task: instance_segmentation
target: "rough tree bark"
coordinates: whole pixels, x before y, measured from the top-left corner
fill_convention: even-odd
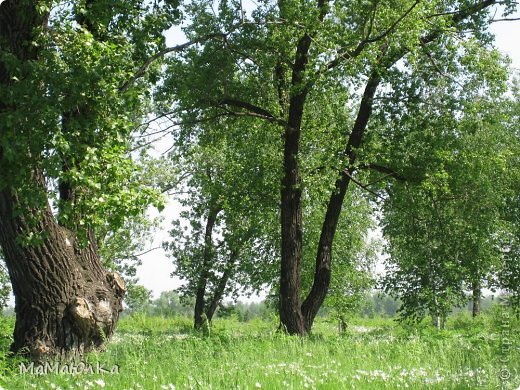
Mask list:
[[[285,129],[284,139],[285,143],[284,152],[284,174],[281,191],[281,240],[282,244],[281,263],[280,296],[280,320],[286,331],[290,334],[305,334],[304,320],[301,310],[301,267],[303,231],[301,198],[302,194],[302,184],[298,159],[303,111],[307,93],[305,88],[298,93],[294,93],[290,98],[288,123]],[[311,42],[310,35],[305,35],[298,44],[291,83],[295,87],[301,87],[308,59],[308,52]]]
[[[212,239],[213,230],[218,215],[221,210],[221,208],[216,202],[212,201],[211,202],[206,223],[204,241],[203,262],[197,286],[195,306],[194,309],[194,328],[199,329],[203,324],[203,315],[205,307],[205,301],[206,287],[209,276],[209,272],[214,255],[214,251]]]
[[[372,111],[373,99],[380,81],[378,74],[374,72],[367,82],[361,102],[357,117],[352,130],[345,151],[349,164],[346,169],[339,172],[339,177],[335,184],[335,188],[330,197],[325,217],[320,236],[318,247],[313,284],[310,292],[302,305],[302,310],[305,320],[306,333],[311,330],[315,317],[325,298],[330,284],[332,259],[332,250],[334,237],[341,212],[344,199],[348,189],[353,171],[353,167],[356,160],[356,150],[360,147],[366,127]]]
[[[94,238],[90,236],[90,245],[81,248],[72,231],[59,225],[48,204],[41,208],[30,207],[22,200],[23,194],[9,178],[3,177],[0,183],[0,241],[13,288],[16,318],[12,351],[28,353],[33,360],[38,361],[53,356],[73,356],[95,348],[101,348],[106,340],[113,332],[121,310],[125,288],[123,280],[116,274],[107,273],[103,268],[98,256]],[[36,9],[37,2],[8,0],[0,4],[0,44],[3,51],[10,52],[22,61],[35,61],[38,55],[36,47],[30,44],[35,28],[45,26],[47,18]],[[42,172],[34,166],[26,180],[35,191],[46,193],[46,185]],[[5,65],[0,61],[0,86],[9,86],[11,77]],[[24,245],[20,237],[28,234],[39,235],[43,239],[40,244]],[[0,111],[17,109],[0,101]],[[0,165],[6,165],[4,153],[0,145]],[[11,131],[3,127],[0,131]]]
[[[94,243],[81,249],[71,231],[58,225],[49,207],[43,209],[25,210],[24,215],[15,216],[15,209],[21,204],[17,192],[10,188],[3,188],[0,193],[0,241],[13,287],[15,298],[16,323],[14,333],[14,342],[11,348],[13,352],[24,351],[28,352],[33,360],[40,360],[48,356],[69,354],[74,355],[95,348],[101,348],[104,342],[113,332],[122,308],[122,301],[125,290],[124,281],[116,274],[107,273],[102,267]],[[20,244],[19,235],[32,232],[44,233],[42,245],[26,246]],[[43,186],[43,180],[41,176],[34,178],[34,183]],[[36,225],[32,220],[36,215],[37,219]]]
[[[235,264],[238,258],[238,251],[233,250],[227,262],[226,267],[222,275],[219,280],[212,297],[206,309],[206,315],[209,322],[211,322],[214,315],[218,306],[222,300],[227,284],[233,272]]]

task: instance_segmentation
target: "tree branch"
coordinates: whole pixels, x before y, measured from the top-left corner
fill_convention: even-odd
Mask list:
[[[367,38],[366,41],[368,43],[373,43],[379,41],[383,39],[395,30],[401,21],[405,19],[413,10],[418,4],[421,0],[416,0],[410,8],[397,19],[396,19],[388,29],[379,35],[375,37],[371,38]]]
[[[354,50],[348,50],[344,49],[342,53],[325,65],[325,67],[323,71],[327,71],[339,65],[343,60],[347,60],[355,58],[361,54],[366,46],[370,43],[374,43],[382,40],[394,31],[402,20],[404,20],[413,10],[418,4],[421,0],[416,0],[409,9],[404,12],[400,17],[393,22],[389,28],[380,34],[376,36],[371,38],[370,35],[372,31],[373,23],[377,6],[377,2],[374,6],[374,11],[370,21],[369,30],[366,37],[362,39]]]
[[[133,83],[138,79],[143,76],[151,65],[153,63],[159,59],[162,58],[168,54],[176,52],[180,52],[196,44],[205,42],[212,39],[219,38],[225,40],[231,31],[227,33],[214,33],[205,35],[194,39],[179,45],[167,48],[160,51],[155,54],[148,59],[144,63],[129,80],[128,80],[119,88],[119,92],[123,93],[128,90]]]
[[[419,0],[418,0],[383,33],[376,37],[371,38],[367,37],[360,41],[356,48],[350,51],[345,50],[334,59],[325,65],[325,68],[318,72],[322,72],[330,70],[339,65],[342,61],[352,59],[360,55],[368,43],[373,43],[382,40],[392,32],[394,31],[397,26],[418,4]],[[470,16],[484,9],[496,4],[500,4],[502,1],[490,0],[486,0],[457,11],[451,11],[444,14],[439,13],[438,16],[443,15],[452,16],[452,23],[456,24]],[[422,37],[420,40],[422,44],[426,44],[432,41],[441,33],[438,29]]]
[[[162,249],[162,246],[158,246],[144,251],[137,254],[133,254],[132,257],[136,258],[144,255],[153,251],[160,249]]]
[[[407,181],[407,178],[406,178],[398,173],[394,170],[390,168],[377,164],[364,164],[357,168],[360,169],[368,169],[376,171],[395,178],[396,179],[400,181]]]
[[[494,19],[490,20],[489,23],[502,22],[516,21],[520,21],[520,17],[518,18],[510,18]]]
[[[229,114],[234,115],[245,115],[262,119],[285,126],[287,125],[285,121],[275,116],[270,112],[260,107],[250,103],[235,99],[229,98],[223,98],[218,104],[248,110],[242,113],[228,111]]]
[[[384,197],[369,188],[370,184],[364,184],[359,181],[355,178],[353,176],[349,171],[350,170],[347,169],[343,170],[343,173],[348,176],[350,180],[361,188],[373,195],[382,200],[385,200]]]
[[[497,5],[504,4],[504,1],[498,1],[495,0],[491,1],[484,1],[481,3],[477,3],[469,7],[462,9],[451,11],[441,12],[428,15],[427,18],[431,18],[443,16],[456,16],[462,14],[467,14],[467,12],[474,13],[471,11],[477,7],[482,7],[478,10],[480,10],[487,7],[491,5]]]

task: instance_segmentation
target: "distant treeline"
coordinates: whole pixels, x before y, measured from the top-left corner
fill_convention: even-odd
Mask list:
[[[173,291],[162,292],[158,299],[151,299],[146,302],[134,303],[125,309],[124,314],[129,314],[138,312],[152,316],[172,317],[175,316],[192,317],[193,313],[194,299],[182,299],[179,294]],[[259,318],[265,320],[273,319],[277,314],[276,308],[268,301],[254,302],[246,303],[240,301],[236,302],[226,302],[220,305],[216,314],[217,318],[226,318],[233,317],[242,322],[246,322],[252,319]],[[349,315],[353,317],[373,318],[378,317],[393,318],[398,316],[398,310],[400,306],[400,302],[388,295],[376,292],[366,296],[358,311]],[[496,295],[490,295],[482,298],[482,311],[488,310],[496,299]],[[456,314],[464,311],[471,312],[471,302],[467,302],[469,303],[464,307],[453,309],[452,314]],[[326,317],[330,315],[330,309],[325,306],[320,311],[319,316]]]

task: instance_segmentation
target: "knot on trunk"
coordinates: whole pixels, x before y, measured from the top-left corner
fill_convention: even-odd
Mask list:
[[[76,297],[69,309],[74,325],[76,335],[80,344],[84,343],[87,348],[93,343],[96,347],[101,347],[110,334],[116,319],[114,319],[110,302],[106,300],[98,300],[95,304],[84,298],[80,297]]]
[[[117,296],[122,297],[124,296],[127,290],[126,285],[122,277],[116,272],[111,273],[107,274],[107,280],[109,283],[111,287],[116,293]]]
[[[76,326],[82,336],[86,336],[91,333],[95,321],[91,307],[90,303],[86,299],[79,297],[77,297],[70,306],[70,312]]]
[[[32,361],[39,362],[44,360],[51,350],[51,349],[46,343],[41,340],[36,340],[30,349],[30,357]]]
[[[113,319],[112,310],[109,302],[105,300],[100,300],[96,305],[96,310],[94,314],[94,318],[96,321],[98,326],[103,326],[106,324],[111,324]]]

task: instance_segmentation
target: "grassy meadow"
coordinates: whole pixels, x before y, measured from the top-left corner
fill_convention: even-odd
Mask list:
[[[313,335],[303,339],[277,332],[277,321],[254,319],[245,323],[234,319],[216,319],[209,333],[192,331],[191,319],[182,317],[167,318],[133,315],[122,318],[116,333],[104,352],[88,354],[84,368],[93,367],[81,373],[51,373],[38,374],[36,368],[32,372],[20,373],[20,364],[29,365],[20,358],[6,356],[14,322],[13,317],[1,317],[0,386],[4,389],[283,389],[496,389],[517,389],[520,385],[519,323],[517,319],[496,310],[474,321],[465,313],[449,319],[446,330],[440,331],[434,329],[425,322],[413,327],[398,324],[391,319],[357,319],[352,321],[344,335],[338,335],[336,324],[321,318],[317,321]],[[99,372],[98,367],[107,371]]]

